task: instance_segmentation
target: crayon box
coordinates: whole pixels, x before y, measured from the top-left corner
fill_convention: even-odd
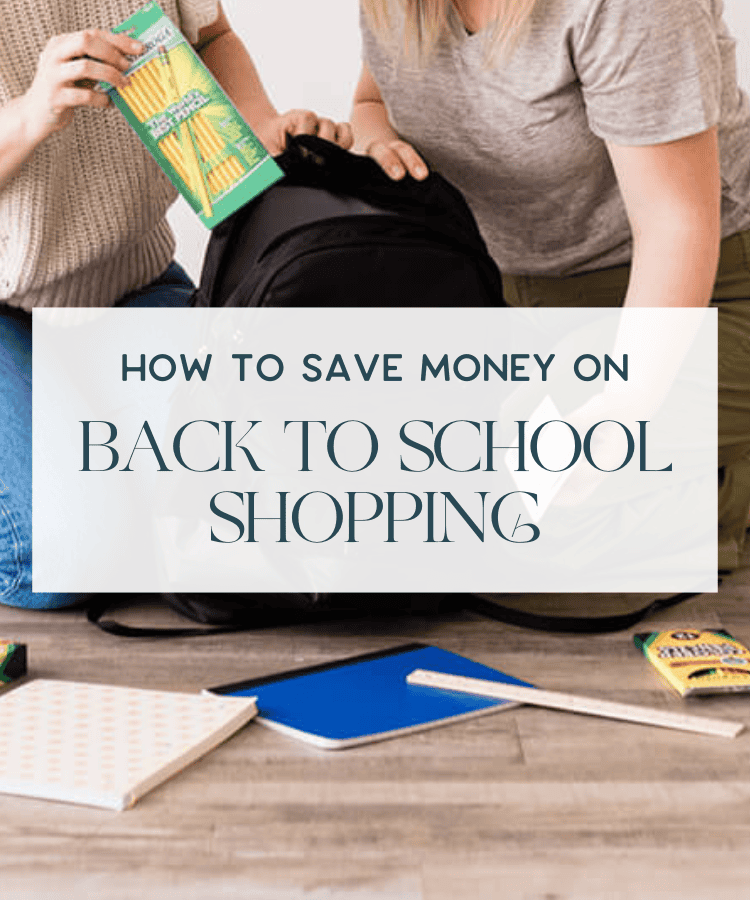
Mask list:
[[[725,631],[701,631],[697,629],[677,629],[669,631],[635,634],[634,640],[637,647],[642,650],[648,660],[667,681],[674,688],[684,697],[705,694],[715,694],[750,691],[750,651]]]
[[[27,670],[27,658],[26,645],[10,641],[0,641],[0,686],[7,684],[25,675]]]
[[[146,49],[126,73],[131,85],[121,90],[103,84],[111,98],[175,186],[208,228],[213,227],[283,176],[282,171],[262,145],[180,31],[155,2],[149,2],[112,31],[126,33],[144,44]]]

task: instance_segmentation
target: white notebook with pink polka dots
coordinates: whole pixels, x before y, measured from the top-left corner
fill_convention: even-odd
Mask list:
[[[91,805],[120,810],[132,806],[139,797],[225,740],[257,713],[254,698],[223,697],[215,695],[181,693],[53,680],[38,679],[19,686],[0,697],[0,792]]]

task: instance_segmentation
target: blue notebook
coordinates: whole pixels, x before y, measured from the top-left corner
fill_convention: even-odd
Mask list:
[[[258,710],[257,721],[290,736],[326,749],[339,749],[393,737],[505,709],[517,704],[455,692],[406,684],[406,675],[418,668],[524,686],[530,685],[497,670],[436,647],[413,643],[386,650],[209,689],[214,694],[255,697]]]

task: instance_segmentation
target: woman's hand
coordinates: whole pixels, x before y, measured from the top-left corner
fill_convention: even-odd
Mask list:
[[[427,166],[414,148],[408,143],[395,136],[393,139],[374,140],[365,148],[364,153],[374,159],[388,176],[394,180],[401,180],[407,173],[417,180],[424,180],[429,173]]]
[[[353,142],[352,132],[348,123],[337,123],[327,118],[323,118],[308,110],[295,109],[280,115],[275,115],[256,126],[256,133],[261,142],[272,155],[277,155],[285,149],[287,137],[302,134],[316,135],[345,149],[349,149]]]
[[[72,120],[76,107],[106,108],[110,102],[107,94],[93,89],[100,80],[119,88],[126,86],[127,82],[123,74],[131,64],[128,56],[140,55],[144,49],[142,44],[126,36],[93,29],[60,35],[51,38],[40,55],[34,80],[28,90],[19,101],[19,108],[28,142],[35,146],[47,139],[50,135],[67,127]]]
[[[357,149],[364,154],[373,158],[391,179],[399,180],[407,174],[418,180],[424,180],[429,173],[428,167],[414,148],[408,143],[399,138],[391,124],[379,89],[368,67],[364,65],[355,91],[352,114],[352,123]]]

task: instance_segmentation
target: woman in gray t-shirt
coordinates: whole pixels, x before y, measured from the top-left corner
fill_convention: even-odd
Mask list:
[[[517,305],[554,305],[719,306],[720,356],[719,378],[720,568],[734,568],[742,549],[750,504],[750,319],[750,105],[737,83],[733,41],[723,21],[721,0],[435,0],[362,0],[363,68],[351,118],[357,145],[375,158],[392,177],[426,177],[428,163],[463,191],[503,276],[506,300]],[[602,294],[602,271],[611,275]]]

